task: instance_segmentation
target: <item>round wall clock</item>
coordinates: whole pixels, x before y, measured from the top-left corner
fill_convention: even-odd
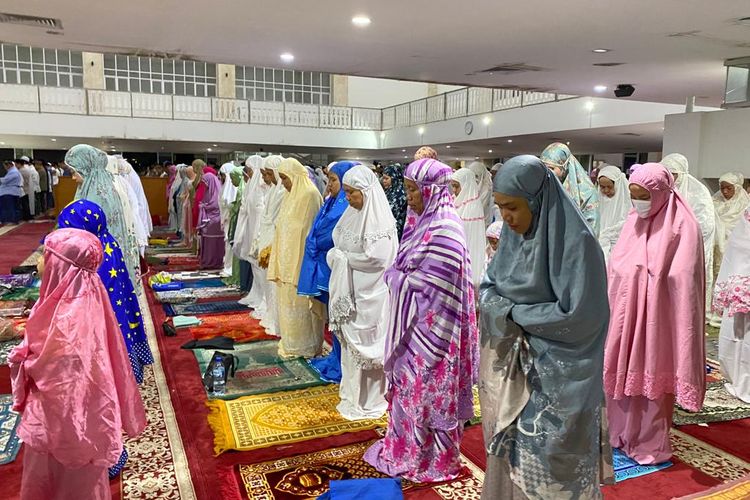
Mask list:
[[[465,131],[466,135],[471,135],[473,131],[473,124],[471,121],[467,121],[465,124]]]

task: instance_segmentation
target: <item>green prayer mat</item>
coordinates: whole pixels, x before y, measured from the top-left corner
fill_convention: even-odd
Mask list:
[[[303,358],[297,358],[289,360],[279,358],[277,354],[279,340],[268,340],[252,342],[245,344],[235,344],[235,350],[229,351],[217,351],[236,356],[236,372],[234,378],[228,377],[225,395],[218,397],[208,395],[209,399],[222,399],[229,400],[244,396],[301,389],[325,384]],[[216,349],[194,349],[193,351],[199,366],[200,374],[204,374]]]
[[[36,287],[32,287],[28,288],[24,288],[16,289],[11,292],[5,294],[0,297],[0,300],[7,301],[17,301],[24,300],[37,301],[39,298],[40,288]]]

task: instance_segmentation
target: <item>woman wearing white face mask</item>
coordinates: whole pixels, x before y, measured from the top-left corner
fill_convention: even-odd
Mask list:
[[[604,358],[604,380],[611,444],[642,465],[656,464],[668,460],[672,453],[669,437],[675,400],[688,411],[700,411],[705,393],[705,351],[704,340],[705,272],[700,228],[688,204],[675,189],[673,176],[662,164],[642,165],[630,178],[630,191],[635,211],[628,216],[619,240],[611,254],[608,271],[608,290],[611,313]]]

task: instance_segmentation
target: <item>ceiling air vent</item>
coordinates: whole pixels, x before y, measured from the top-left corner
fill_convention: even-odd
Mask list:
[[[49,29],[62,30],[63,26],[60,19],[41,17],[17,14],[4,13],[0,13],[0,23],[28,26]]]
[[[541,67],[534,66],[528,65],[524,63],[512,63],[508,64],[504,64],[498,65],[489,69],[481,70],[477,73],[499,73],[512,74],[526,72],[533,72],[546,71],[546,69]]]

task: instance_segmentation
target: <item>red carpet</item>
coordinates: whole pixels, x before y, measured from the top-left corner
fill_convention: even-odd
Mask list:
[[[0,252],[0,274],[9,274],[11,268],[19,265],[35,251],[40,245],[40,239],[53,230],[55,224],[52,220],[36,223],[25,223],[0,236],[0,241],[2,241],[2,252]]]
[[[707,426],[692,425],[679,427],[679,430],[696,438],[706,442],[745,461],[750,462],[750,419],[742,419],[733,421],[713,423]]]

